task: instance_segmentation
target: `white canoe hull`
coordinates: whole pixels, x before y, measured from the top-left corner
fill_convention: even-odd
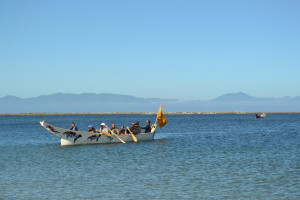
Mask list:
[[[61,146],[71,145],[88,144],[99,144],[116,143],[120,143],[121,141],[114,135],[111,136],[112,140],[111,138],[103,134],[86,132],[80,131],[73,131],[53,126],[45,121],[40,121],[40,124],[48,131],[61,139]],[[153,125],[150,133],[141,133],[134,136],[136,137],[138,141],[149,141],[153,140],[155,133],[156,129],[156,125]],[[133,142],[133,139],[131,135],[125,134],[127,135],[118,135],[123,141],[128,142]]]

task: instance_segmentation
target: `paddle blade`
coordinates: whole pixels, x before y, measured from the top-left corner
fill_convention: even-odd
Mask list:
[[[131,135],[134,141],[134,142],[138,142],[137,138],[135,136],[131,131],[128,126],[127,128]]]
[[[134,134],[131,133],[132,139],[133,137],[134,142],[138,142],[138,141]]]
[[[116,134],[111,130],[110,129],[110,133],[118,138],[122,143],[127,143],[124,141]]]
[[[122,143],[127,143],[125,141],[121,139],[118,135],[114,134]]]

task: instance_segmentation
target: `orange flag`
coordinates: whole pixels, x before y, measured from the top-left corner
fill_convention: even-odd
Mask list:
[[[160,106],[158,111],[157,118],[158,124],[160,128],[161,128],[168,123],[168,121],[166,117],[164,115],[162,111],[162,107]]]

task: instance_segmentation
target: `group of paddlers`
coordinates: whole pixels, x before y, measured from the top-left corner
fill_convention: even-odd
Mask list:
[[[94,129],[96,128],[92,125],[89,125],[88,128],[88,132],[97,133],[107,133],[119,135],[126,134],[132,134],[136,135],[140,133],[142,133],[142,128],[144,131],[144,133],[148,133],[151,132],[151,127],[149,119],[148,121],[147,119],[145,127],[141,127],[139,124],[139,122],[132,122],[132,123],[131,127],[126,127],[126,130],[124,126],[120,126],[120,129],[118,129],[114,123],[110,126],[112,127],[105,126],[107,125],[105,123],[101,123],[99,129]],[[78,131],[78,128],[74,122],[73,123],[72,121],[70,130],[74,131]]]

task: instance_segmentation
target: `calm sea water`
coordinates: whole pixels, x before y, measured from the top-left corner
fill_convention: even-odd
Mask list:
[[[225,115],[167,115],[169,122],[163,129],[157,131],[154,141],[149,142],[61,147],[58,138],[46,131],[39,125],[38,121],[45,120],[57,126],[68,128],[71,122],[76,121],[80,130],[86,130],[89,123],[98,126],[102,122],[120,125],[128,125],[133,121],[143,122],[147,119],[154,121],[155,115],[96,115],[78,116],[74,115],[66,116],[0,116],[0,199],[296,199],[300,199],[300,114],[270,114],[264,119],[255,119],[253,115]]]

